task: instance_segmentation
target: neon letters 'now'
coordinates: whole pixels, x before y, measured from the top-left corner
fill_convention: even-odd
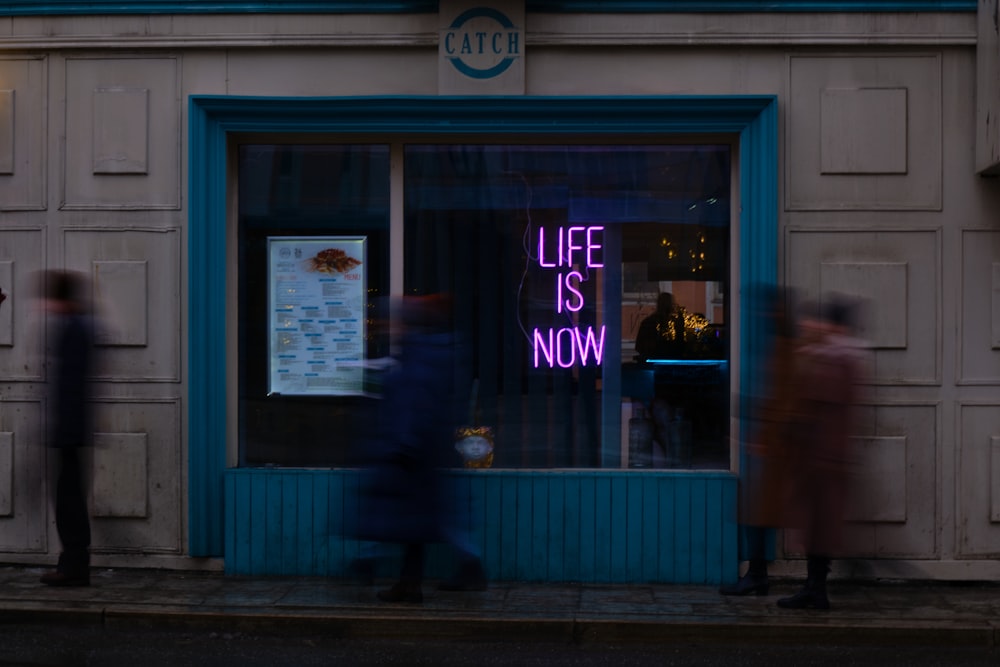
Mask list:
[[[586,366],[592,354],[595,365],[600,366],[603,358],[605,334],[605,328],[603,324],[598,330],[588,326],[583,333],[579,327],[569,327],[556,330],[550,328],[546,331],[542,331],[537,328],[533,331],[534,365],[537,369],[541,362],[550,367],[570,368],[577,364]]]

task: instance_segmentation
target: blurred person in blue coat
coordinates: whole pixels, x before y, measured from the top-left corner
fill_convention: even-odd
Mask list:
[[[93,373],[95,330],[89,302],[89,283],[81,273],[52,270],[41,275],[40,294],[48,319],[50,350],[48,361],[48,444],[56,454],[58,469],[54,497],[56,525],[62,548],[56,568],[42,575],[40,582],[52,586],[89,586],[89,551],[91,536],[80,449],[91,444],[92,428],[90,377]]]
[[[455,343],[451,323],[451,299],[444,294],[422,297],[406,297],[402,303],[402,329],[399,339],[400,350],[397,361],[385,380],[376,436],[366,444],[367,465],[362,477],[360,518],[355,533],[359,539],[404,545],[404,555],[398,582],[376,594],[382,601],[419,603],[423,600],[422,590],[426,545],[432,543],[448,543],[462,551],[458,578],[441,586],[455,590],[485,589],[485,577],[478,555],[461,539],[462,531],[455,526],[460,519],[453,487],[443,469],[462,465],[453,445],[458,416],[455,387]]]
[[[741,446],[741,471],[739,483],[739,514],[745,540],[747,571],[735,584],[723,586],[720,591],[724,596],[767,595],[769,591],[767,544],[774,539],[774,531],[788,526],[791,519],[790,507],[793,484],[792,453],[796,445],[796,397],[799,391],[796,381],[799,342],[795,320],[783,291],[777,286],[756,285],[748,289],[756,297],[750,301],[757,308],[752,317],[760,335],[758,370],[754,375],[746,404],[745,431],[747,439]]]

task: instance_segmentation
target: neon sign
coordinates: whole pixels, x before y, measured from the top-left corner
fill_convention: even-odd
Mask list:
[[[603,268],[603,226],[560,226],[548,237],[545,227],[539,227],[537,261],[540,268],[557,270],[555,296],[556,313],[576,313],[583,309],[585,300],[581,285],[591,275],[590,271]],[[532,338],[534,368],[541,366],[568,368],[578,365],[602,365],[605,337],[605,325],[598,328],[573,326],[543,330],[535,327]],[[580,271],[583,266],[587,269],[586,273]]]

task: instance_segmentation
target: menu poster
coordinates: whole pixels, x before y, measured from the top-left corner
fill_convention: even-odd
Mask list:
[[[269,346],[270,350],[269,395],[358,395],[363,393],[366,328],[366,237],[325,236],[321,237],[269,237],[268,242],[269,277]]]

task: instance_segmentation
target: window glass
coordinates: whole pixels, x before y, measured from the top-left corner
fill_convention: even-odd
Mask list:
[[[728,145],[565,146],[409,145],[404,148],[404,287],[407,294],[451,293],[463,355],[461,387],[468,393],[467,424],[492,428],[495,440],[493,466],[546,468],[628,466],[635,467],[728,468],[729,321],[730,149]]]
[[[336,466],[349,464],[370,419],[373,402],[365,360],[388,355],[388,337],[379,325],[377,308],[388,291],[389,149],[384,145],[243,145],[238,148],[239,386],[238,412],[240,465]]]
[[[494,468],[728,468],[731,151],[729,145],[407,145],[403,147],[403,239],[389,239],[389,147],[385,145],[293,145],[249,143],[238,147],[239,449],[240,465],[349,466],[372,425],[378,374],[368,362],[391,354],[387,305],[390,243],[403,243],[403,289],[408,296],[447,293],[454,304],[462,425],[492,429]]]

